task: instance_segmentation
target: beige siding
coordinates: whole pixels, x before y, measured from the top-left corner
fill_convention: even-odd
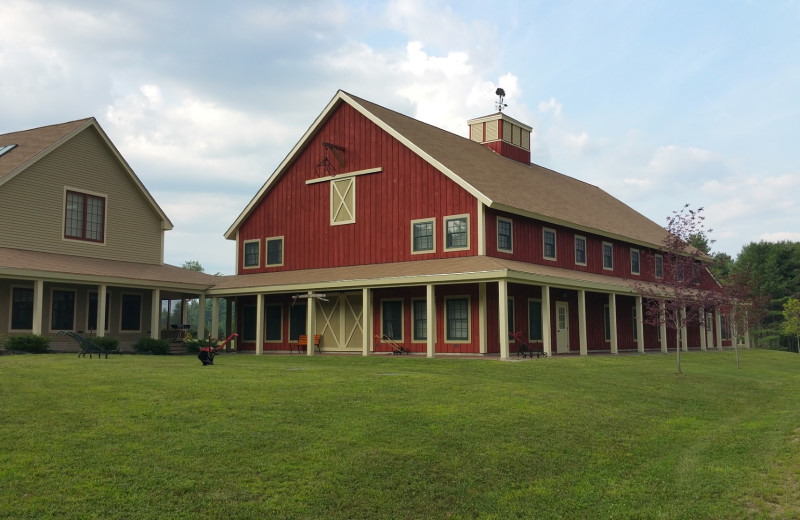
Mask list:
[[[483,142],[483,124],[481,123],[474,124],[470,126],[470,136],[473,141],[479,142]]]
[[[0,206],[0,246],[107,259],[159,264],[162,260],[162,232],[159,216],[93,128],[88,128],[1,187],[0,192],[3,202]],[[65,188],[106,196],[106,215],[105,244],[63,239]]]
[[[498,140],[498,123],[497,119],[492,121],[486,121],[486,141],[489,142]]]

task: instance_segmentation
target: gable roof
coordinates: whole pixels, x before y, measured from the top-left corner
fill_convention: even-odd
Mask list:
[[[0,187],[18,175],[23,174],[25,170],[80,133],[90,128],[94,129],[103,142],[125,171],[162,221],[162,229],[169,230],[173,228],[172,223],[105,133],[94,117],[0,135],[0,146],[17,145],[13,149],[0,156]]]
[[[414,119],[340,90],[329,103],[224,235],[229,239],[235,239],[236,232],[270,189],[281,177],[306,145],[342,102],[348,104],[399,141],[479,200],[488,207],[603,236],[650,247],[661,247],[667,234],[665,229],[596,186],[534,164],[527,165],[500,155],[479,143]]]

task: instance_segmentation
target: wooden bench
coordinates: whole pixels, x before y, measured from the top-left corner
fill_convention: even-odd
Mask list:
[[[296,342],[290,344],[292,348],[292,352],[296,347],[298,352],[299,353],[307,348],[308,342],[308,336],[304,334],[301,334]],[[320,345],[321,334],[315,334],[314,337],[314,341],[313,343],[318,353],[321,353],[319,345]]]

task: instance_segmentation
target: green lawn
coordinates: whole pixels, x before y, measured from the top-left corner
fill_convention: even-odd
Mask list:
[[[800,518],[800,355],[773,351],[741,351],[741,368],[737,370],[733,352],[694,352],[682,355],[683,375],[676,375],[674,354],[576,357],[513,361],[377,356],[218,356],[215,366],[203,367],[195,357],[113,356],[107,359],[79,359],[74,355],[4,355],[0,364],[0,518],[279,518],[283,519],[588,518]]]

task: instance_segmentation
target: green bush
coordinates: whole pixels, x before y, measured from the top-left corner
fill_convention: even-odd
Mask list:
[[[170,353],[169,343],[164,340],[143,337],[134,344],[135,351],[139,353],[148,353],[156,355],[166,355]]]
[[[184,345],[188,353],[198,353],[201,347],[205,347],[209,346],[209,341],[205,339],[192,339],[184,341]],[[211,342],[211,346],[216,347],[218,346],[218,342],[213,340]]]
[[[29,334],[21,336],[10,336],[6,342],[6,348],[9,350],[30,352],[33,353],[43,353],[47,351],[49,346],[49,339],[43,336],[35,334]]]
[[[107,351],[114,351],[118,350],[119,346],[119,340],[115,338],[105,337],[96,337],[91,340],[94,345],[98,347]]]

